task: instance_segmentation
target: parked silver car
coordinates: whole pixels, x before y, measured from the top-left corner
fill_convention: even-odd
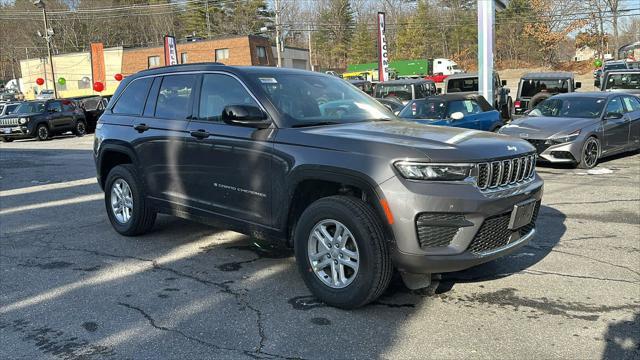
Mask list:
[[[590,92],[592,93],[572,93],[556,95],[544,101],[522,118],[515,120],[501,128],[500,133],[514,136],[527,140],[537,148],[539,160],[557,163],[572,163],[581,168],[593,168],[602,157],[640,148],[640,98],[632,94],[618,93]]]

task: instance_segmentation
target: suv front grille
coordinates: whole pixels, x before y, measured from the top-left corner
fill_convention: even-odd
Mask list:
[[[477,254],[496,249],[508,245],[511,237],[513,233],[518,232],[521,237],[525,235],[535,228],[535,223],[540,207],[540,201],[537,201],[531,222],[519,229],[513,230],[508,229],[511,216],[511,212],[487,218],[483,223],[476,235],[470,244],[468,250],[473,253]]]
[[[19,125],[19,119],[17,118],[3,118],[5,119],[0,119],[0,126],[12,126]]]
[[[521,157],[504,160],[478,164],[478,171],[477,186],[483,191],[496,189],[517,183],[525,182],[532,178],[535,172],[536,155],[531,154]]]
[[[460,227],[469,225],[463,214],[436,213],[421,213],[416,220],[416,226],[419,244],[421,248],[444,247],[449,245],[458,231]]]

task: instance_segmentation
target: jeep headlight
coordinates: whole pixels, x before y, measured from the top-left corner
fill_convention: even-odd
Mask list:
[[[394,165],[404,178],[416,180],[429,180],[452,181],[458,181],[463,180],[471,176],[471,173],[475,166],[471,164],[449,164],[425,163],[402,161],[398,161]]]
[[[545,143],[547,145],[554,145],[566,143],[574,141],[579,135],[580,133],[580,129],[578,129],[568,135],[564,135],[548,139]]]
[[[26,118],[22,117],[24,118],[19,118],[18,122],[19,122],[20,125],[23,125],[27,123],[29,119],[27,118]]]

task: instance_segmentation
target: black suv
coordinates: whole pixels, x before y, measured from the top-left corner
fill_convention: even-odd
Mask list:
[[[40,100],[24,102],[11,114],[0,118],[0,136],[4,142],[10,142],[16,139],[35,138],[42,141],[47,140],[54,135],[71,131],[77,136],[83,136],[86,132],[86,123],[84,111],[78,107],[74,101],[69,99],[55,99],[50,100]]]
[[[516,117],[523,116],[525,112],[534,108],[542,101],[556,94],[574,92],[581,87],[581,82],[574,81],[574,74],[570,72],[538,72],[534,73],[527,73],[522,76],[519,83],[517,95],[513,105],[514,113],[512,114]]]
[[[338,77],[298,70],[263,67],[229,67],[219,64],[189,64],[146,70],[123,80],[98,122],[94,145],[98,182],[105,191],[105,206],[111,223],[117,232],[131,237],[151,230],[158,212],[181,216],[261,238],[278,239],[293,247],[301,276],[314,295],[326,303],[343,308],[354,308],[375,300],[387,287],[395,267],[411,289],[428,286],[432,273],[457,271],[500,257],[526,244],[535,235],[535,222],[542,194],[542,182],[535,172],[535,149],[525,141],[486,132],[409,123],[398,119],[384,106]]]

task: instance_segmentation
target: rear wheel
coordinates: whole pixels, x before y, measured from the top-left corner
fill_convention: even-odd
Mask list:
[[[86,125],[85,121],[81,120],[78,120],[75,125],[73,133],[77,136],[80,137],[84,136],[86,133],[87,132]]]
[[[601,149],[600,148],[600,143],[598,139],[592,136],[586,139],[583,145],[582,149],[581,158],[577,166],[583,169],[590,169],[596,166],[599,159]]]
[[[148,201],[141,181],[134,166],[129,164],[115,166],[110,172],[105,183],[105,204],[109,219],[115,230],[121,234],[127,236],[141,235],[149,231],[152,227],[155,221],[157,213],[155,209],[151,207]]]
[[[11,142],[15,139],[4,137],[2,137],[2,142]]]
[[[37,137],[39,141],[45,141],[49,139],[50,137],[50,133],[48,128],[45,124],[41,124],[37,126],[36,133]]]
[[[295,254],[299,270],[307,286],[316,297],[329,305],[347,309],[357,308],[377,299],[388,286],[393,270],[388,247],[379,219],[371,207],[360,199],[344,196],[332,196],[315,201],[305,210],[298,221],[294,234]]]

